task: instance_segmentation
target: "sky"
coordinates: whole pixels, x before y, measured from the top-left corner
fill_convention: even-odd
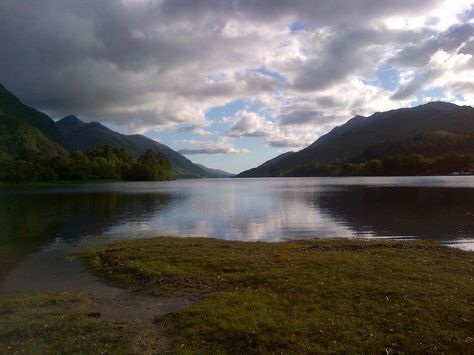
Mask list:
[[[292,0],[1,0],[0,5],[0,82],[25,102],[57,119],[73,113],[85,121],[98,121],[122,133],[142,133],[165,144],[195,162],[236,173],[254,167],[283,152],[300,150],[351,117],[439,100],[473,106],[474,99],[474,0]]]

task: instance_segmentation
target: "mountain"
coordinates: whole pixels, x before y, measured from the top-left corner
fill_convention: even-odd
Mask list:
[[[199,166],[167,146],[147,137],[143,135],[125,135],[114,131],[97,122],[86,123],[82,121],[74,115],[70,115],[63,118],[56,122],[56,126],[65,138],[67,148],[72,151],[78,150],[85,151],[101,145],[107,145],[118,148],[124,148],[132,154],[138,156],[150,149],[157,153],[161,153],[165,155],[172,165],[175,176],[179,178],[196,178],[217,177],[216,175]]]
[[[37,129],[50,139],[58,143],[63,143],[62,136],[56,127],[54,122],[50,117],[43,113],[38,111],[35,109],[22,103],[18,98],[8,91],[5,87],[0,84],[0,116],[2,119],[15,120],[29,125]]]
[[[61,134],[50,117],[24,104],[4,87],[0,83],[0,161],[15,159],[21,159],[35,155],[40,155],[44,157],[52,157],[66,154],[66,150],[61,146],[63,139]]]
[[[56,122],[55,124],[57,128],[63,135],[63,136],[68,135],[74,131],[78,131],[77,130],[85,125],[85,123],[75,116],[73,115],[69,115]]]
[[[204,166],[205,165],[194,163],[198,166],[209,173],[210,174],[217,178],[227,178],[234,177],[236,174],[231,173],[218,169],[209,168]]]
[[[398,140],[391,140],[376,144],[364,150],[357,158],[353,159],[354,162],[358,162],[369,161],[375,159],[383,159],[384,157],[399,156],[408,156],[417,154],[426,157],[432,157],[452,152],[456,152],[460,154],[469,154],[474,155],[474,135],[462,135],[444,131],[436,131],[438,132],[425,133]]]
[[[73,115],[67,116],[57,122],[53,121],[50,117],[24,104],[4,87],[0,83],[0,179],[21,180],[29,180],[34,181],[61,178],[57,172],[70,168],[67,162],[76,159],[81,159],[80,155],[70,155],[68,151],[89,151],[100,146],[107,146],[115,148],[122,148],[137,158],[145,154],[149,150],[167,157],[173,168],[173,172],[176,177],[222,177],[225,173],[199,166],[170,148],[142,135],[124,135],[114,131],[97,122],[86,123]],[[86,172],[92,168],[94,176],[105,176],[104,171],[100,171],[97,161],[92,166],[74,170],[83,172],[87,176]],[[89,153],[100,160],[103,149],[99,148]],[[125,160],[130,160],[134,157],[126,157],[126,153],[108,150],[113,154],[118,154]]]
[[[292,171],[299,167],[311,164],[339,164],[361,155],[364,151],[372,146],[386,142],[400,140],[422,134],[428,134],[441,131],[462,135],[474,134],[474,108],[467,106],[459,106],[451,103],[439,102],[432,102],[420,106],[375,113],[369,117],[355,116],[343,125],[335,128],[321,137],[305,149],[280,159],[270,166],[263,164],[259,167],[243,172],[237,177],[264,176],[281,176],[292,175]]]
[[[162,153],[168,158],[172,165],[176,176],[184,178],[212,178],[219,177],[210,173],[182,155],[169,147],[145,136],[136,134],[137,135],[126,135],[127,139],[138,147],[138,152],[145,151],[148,149]]]
[[[294,152],[287,152],[277,156],[267,161],[255,168],[250,169],[237,175],[236,177],[262,177],[269,176],[267,177],[275,176],[279,175],[277,163],[286,158],[294,154]]]
[[[86,151],[101,145],[109,145],[118,148],[123,148],[135,155],[139,155],[143,153],[138,151],[138,146],[127,140],[126,136],[113,131],[97,122],[85,123],[75,116],[69,115],[56,122],[56,126],[65,138],[66,146],[70,151]]]
[[[288,157],[295,153],[290,151],[279,155],[276,157],[269,160],[265,162],[258,167],[262,168],[267,168],[273,166],[283,159]]]

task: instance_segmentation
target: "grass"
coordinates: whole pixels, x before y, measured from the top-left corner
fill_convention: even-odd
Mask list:
[[[0,354],[130,354],[133,334],[133,325],[119,324],[97,318],[95,314],[85,314],[83,307],[88,301],[85,296],[69,294],[47,294],[31,296],[0,297]]]
[[[199,238],[160,238],[119,242],[101,249],[82,252],[81,256],[90,268],[110,282],[135,289],[151,291],[166,295],[180,295],[197,297],[199,301],[183,311],[167,315],[164,320],[173,336],[174,351],[181,354],[208,353],[216,354],[267,353],[301,354],[306,353],[472,353],[474,348],[474,254],[442,246],[434,242],[393,242],[349,240],[320,240],[279,243],[248,243]]]

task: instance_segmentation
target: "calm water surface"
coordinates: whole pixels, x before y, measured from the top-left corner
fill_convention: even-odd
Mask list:
[[[284,178],[250,179],[184,180],[168,182],[124,183],[45,187],[12,187],[0,189],[0,292],[29,292],[80,288],[94,280],[80,272],[81,266],[67,257],[71,250],[115,240],[161,235],[204,236],[233,240],[276,242],[291,239],[349,237],[372,238],[408,238],[433,239],[462,248],[474,250],[474,177],[468,176],[446,177],[358,178]]]

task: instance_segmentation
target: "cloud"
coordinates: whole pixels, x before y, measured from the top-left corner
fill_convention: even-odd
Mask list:
[[[431,82],[438,76],[439,76],[441,71],[438,69],[432,68],[423,71],[416,76],[410,81],[405,85],[399,88],[391,97],[394,100],[401,100],[409,98],[415,95],[420,88]]]
[[[451,91],[470,94],[469,86],[464,85],[466,78],[470,78],[474,79],[474,66],[472,49],[474,46],[474,24],[466,24],[464,25],[451,27],[445,32],[440,34],[437,39],[430,41],[430,43],[436,42],[436,46],[432,46],[436,51],[429,51],[425,57],[418,57],[416,61],[411,62],[411,65],[415,63],[419,66],[423,65],[421,69],[407,70],[405,83],[399,86],[395,93],[392,95],[392,99],[397,100],[412,97],[422,88],[428,89],[432,87],[442,87],[447,91]],[[404,56],[398,56],[399,59]]]
[[[304,23],[325,25],[352,22],[364,22],[373,17],[386,16],[394,14],[407,15],[415,15],[425,13],[442,2],[435,0],[422,0],[412,1],[408,0],[386,1],[382,3],[371,0],[361,0],[356,2],[343,0],[324,1],[304,0],[298,0],[290,2],[283,0],[237,1],[230,2],[215,0],[191,0],[187,1],[175,0],[166,0],[161,2],[162,11],[167,15],[181,20],[205,16],[211,13],[217,14],[223,17],[232,17],[245,16],[254,21],[271,22],[276,19],[297,17]]]
[[[176,134],[177,133],[188,134],[194,134],[200,136],[209,136],[214,134],[214,133],[201,127],[192,125],[185,125],[187,126],[182,126],[175,129]]]
[[[306,134],[287,132],[282,132],[280,131],[273,135],[268,138],[266,142],[268,146],[276,148],[295,149],[300,149],[304,148],[313,143],[315,139],[313,134]]]
[[[303,148],[313,142],[316,136],[313,129],[306,130],[299,127],[281,127],[256,112],[249,111],[245,109],[237,112],[233,117],[225,117],[224,121],[232,124],[226,134],[229,137],[264,137],[267,146],[277,148]]]
[[[179,153],[187,155],[200,154],[237,154],[246,153],[250,152],[246,149],[238,149],[233,146],[231,142],[224,138],[213,141],[207,141],[185,140],[181,142],[189,147],[178,150]]]
[[[399,51],[391,60],[394,64],[406,67],[424,67],[429,61],[432,55],[434,55],[437,51],[442,50],[446,52],[463,51],[462,47],[471,44],[472,46],[472,38],[474,34],[474,24],[470,23],[465,23],[452,26],[445,31],[438,33],[434,33],[430,36],[414,43],[410,43]],[[469,51],[469,45],[465,48]]]
[[[474,93],[470,84],[473,80],[473,22],[467,15],[474,5],[474,0],[435,0],[361,1],[271,0],[250,1],[192,0],[133,0],[111,1],[89,0],[56,0],[30,1],[2,0],[0,7],[0,81],[26,102],[57,117],[72,113],[90,119],[109,123],[137,132],[153,129],[204,136],[216,131],[212,120],[205,115],[211,108],[239,100],[260,106],[259,113],[242,112],[227,120],[221,134],[233,137],[259,137],[271,146],[296,146],[297,142],[308,142],[356,114],[367,114],[410,104],[426,90],[437,86],[450,97],[462,97],[465,102],[472,102]],[[387,91],[379,84],[378,69],[391,66],[399,73],[400,80],[395,91]],[[302,31],[291,31],[288,26],[296,22],[302,24]],[[214,140],[215,144],[231,144],[227,141]]]
[[[269,135],[274,130],[273,123],[265,120],[262,116],[255,112],[250,112],[246,110],[241,110],[236,113],[233,117],[225,117],[223,122],[231,123],[230,129],[227,131],[226,135],[230,137],[261,137]]]
[[[348,26],[342,28],[328,29],[324,35],[318,34],[318,44],[312,47],[305,59],[298,63],[297,75],[294,79],[294,86],[298,89],[304,91],[311,91],[325,89],[355,74],[363,76],[371,66],[378,67],[384,60],[391,46],[419,38],[419,34],[411,31],[388,31],[384,28],[358,27]]]
[[[474,82],[472,81],[457,81],[452,85],[453,89],[457,92],[461,92],[468,93],[472,95],[474,95]]]
[[[320,111],[316,111],[309,107],[305,110],[306,109],[298,109],[299,104],[294,107],[284,109],[282,113],[278,117],[281,125],[303,125],[321,123],[332,119],[326,119]]]

